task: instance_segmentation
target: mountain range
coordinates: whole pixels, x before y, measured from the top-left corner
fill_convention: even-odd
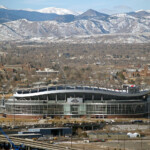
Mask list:
[[[107,42],[112,43],[120,41],[121,42],[128,42],[126,43],[135,42],[142,43],[146,42],[150,42],[150,35],[149,37],[150,29],[150,11],[145,11],[143,10],[121,14],[110,15],[106,14],[90,9],[85,12],[81,14],[69,10],[57,8],[47,8],[40,10],[14,10],[8,9],[4,7],[0,7],[0,41],[17,40],[39,40],[43,39],[47,41],[53,41],[57,39],[61,39],[66,41],[72,41],[71,38],[77,41],[77,37],[89,43],[89,39],[94,39],[93,42]]]

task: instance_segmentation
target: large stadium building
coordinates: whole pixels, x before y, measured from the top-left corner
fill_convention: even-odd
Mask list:
[[[13,97],[8,100],[5,104],[6,112],[6,117],[16,117],[35,118],[52,117],[52,118],[57,116],[62,117],[90,117],[95,118],[130,117],[145,117],[148,113],[148,97],[149,91],[140,91],[136,86],[130,86],[125,89],[127,90],[115,90],[103,88],[86,86],[68,86],[54,86],[37,88],[27,89],[21,89],[17,90]]]

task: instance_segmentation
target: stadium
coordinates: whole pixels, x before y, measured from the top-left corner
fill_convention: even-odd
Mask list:
[[[11,98],[5,103],[6,113],[6,117],[14,117],[23,118],[21,117],[30,118],[41,118],[52,117],[50,118],[59,117],[79,117],[102,118],[112,118],[143,117],[148,114],[148,95],[150,91],[146,90],[141,91],[135,86],[129,86],[122,90],[115,90],[97,87],[85,86],[72,86],[63,85],[59,86],[52,86],[35,88],[25,89],[21,89],[17,90]]]

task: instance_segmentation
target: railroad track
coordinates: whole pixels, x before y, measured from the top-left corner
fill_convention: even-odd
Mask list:
[[[29,147],[42,149],[45,150],[69,150],[67,149],[74,150],[82,150],[80,149],[74,148],[68,147],[68,148],[64,146],[57,145],[43,142],[37,141],[33,141],[29,139],[25,139],[13,137],[9,137],[10,140],[16,145],[20,145],[24,144],[24,145]],[[0,136],[0,142],[5,142],[9,143],[9,142],[6,138],[5,136],[1,135]]]

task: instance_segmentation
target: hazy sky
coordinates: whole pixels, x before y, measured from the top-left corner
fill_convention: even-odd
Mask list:
[[[0,5],[2,5],[8,8],[13,9],[29,9],[27,8],[34,9],[39,9],[47,7],[53,7],[64,8],[76,11],[85,11],[88,9],[95,9],[95,10],[107,13],[113,13],[126,12],[138,10],[142,9],[147,10],[149,10],[150,8],[150,0],[0,0]]]

